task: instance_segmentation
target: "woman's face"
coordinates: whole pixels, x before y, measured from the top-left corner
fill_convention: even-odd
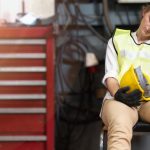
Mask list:
[[[143,17],[140,24],[139,28],[140,32],[140,35],[145,39],[150,39],[150,10],[149,12],[143,13]]]

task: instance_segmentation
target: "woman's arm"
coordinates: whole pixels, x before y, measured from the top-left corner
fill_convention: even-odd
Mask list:
[[[106,51],[105,62],[105,74],[103,78],[102,82],[106,87],[110,93],[112,97],[113,95],[114,97],[114,95],[119,88],[119,83],[117,79],[118,77],[119,68],[117,54],[115,50],[112,42],[112,37],[108,42]]]
[[[115,94],[119,88],[119,84],[117,80],[115,78],[111,77],[107,78],[105,82],[106,84],[106,86],[112,97],[113,95],[113,98]]]

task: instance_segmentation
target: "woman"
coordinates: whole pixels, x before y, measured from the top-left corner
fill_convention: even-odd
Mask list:
[[[106,53],[105,66],[105,74],[102,82],[108,90],[104,99],[103,105],[101,113],[101,117],[108,131],[108,150],[131,150],[132,129],[140,117],[141,119],[150,123],[150,101],[142,101],[142,93],[139,89],[135,89],[129,92],[130,86],[124,87],[120,87],[120,82],[125,73],[128,71],[131,66],[136,67],[140,66],[142,71],[143,72],[150,76],[150,17],[150,5],[146,5],[142,11],[142,18],[139,26],[135,33],[130,31],[131,30],[126,30],[116,29],[114,35],[108,42]]]

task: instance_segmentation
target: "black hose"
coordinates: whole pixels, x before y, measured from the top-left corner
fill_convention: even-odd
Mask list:
[[[103,6],[104,18],[106,22],[108,29],[111,35],[112,31],[113,33],[113,28],[109,15],[108,1],[109,0],[103,0]]]

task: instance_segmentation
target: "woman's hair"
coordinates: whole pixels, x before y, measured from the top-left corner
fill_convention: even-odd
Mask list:
[[[143,18],[143,14],[144,14],[150,11],[150,3],[146,3],[148,4],[143,5],[141,10],[139,14],[140,20]]]
[[[145,13],[149,12],[150,10],[150,4],[149,3],[145,5],[144,5],[142,9],[142,12]]]

